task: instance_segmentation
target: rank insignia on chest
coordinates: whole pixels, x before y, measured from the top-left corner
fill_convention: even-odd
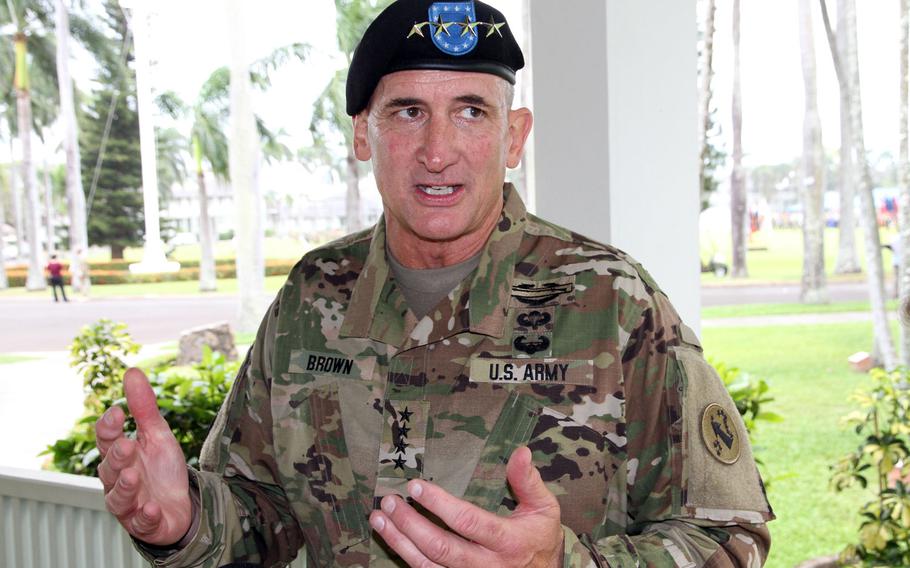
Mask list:
[[[702,414],[701,429],[702,438],[710,454],[719,461],[726,464],[733,464],[739,459],[741,450],[740,435],[736,421],[720,404],[712,403],[707,406]]]
[[[397,478],[412,479],[421,477],[425,459],[429,402],[417,400],[386,400],[383,405],[383,428],[379,458],[378,478]]]

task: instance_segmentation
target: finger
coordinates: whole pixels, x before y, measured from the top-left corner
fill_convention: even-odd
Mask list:
[[[446,566],[457,566],[478,565],[481,553],[481,549],[476,544],[469,542],[455,533],[445,530],[428,519],[399,497],[394,495],[385,497],[381,503],[382,512],[391,520],[395,527],[399,531],[419,549],[423,555],[431,561]]]
[[[137,498],[139,483],[139,476],[137,471],[132,468],[126,468],[119,476],[111,491],[105,497],[105,502],[108,510],[115,516],[125,525],[130,522],[130,519],[137,510]]]
[[[169,431],[167,424],[161,415],[157,405],[156,397],[144,373],[136,368],[129,368],[124,375],[124,391],[129,409],[136,422],[138,431],[146,433],[156,433],[165,430]]]
[[[132,466],[136,457],[136,442],[124,437],[115,441],[112,445],[107,455],[99,466],[98,471],[99,478],[102,482],[106,491],[112,489],[119,477],[121,472],[124,468]]]
[[[137,510],[135,514],[130,521],[129,533],[143,541],[143,537],[149,537],[158,531],[163,518],[162,512],[160,507],[157,503],[149,502]]]
[[[417,566],[429,568],[441,567],[427,558],[408,537],[403,534],[387,515],[379,511],[374,511],[370,516],[370,524],[373,528],[392,549],[410,566]]]
[[[118,406],[113,406],[107,410],[95,424],[96,444],[103,458],[116,439],[123,437],[123,426],[125,419],[125,415],[122,409]]]
[[[408,483],[408,491],[412,497],[429,511],[436,515],[455,533],[488,549],[495,550],[497,545],[502,543],[506,532],[503,519],[464,500],[455,497],[436,485],[422,480],[413,480]]]
[[[507,479],[519,505],[519,511],[524,512],[545,512],[552,511],[555,516],[559,518],[559,508],[558,501],[543,481],[537,468],[533,466],[531,452],[527,447],[523,446],[515,450],[512,454],[506,468]]]

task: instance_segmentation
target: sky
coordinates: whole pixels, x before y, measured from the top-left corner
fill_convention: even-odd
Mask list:
[[[796,0],[742,0],[741,60],[743,104],[743,141],[746,165],[774,164],[788,161],[802,154],[802,128],[805,104],[799,40],[797,5]],[[857,27],[866,147],[871,154],[890,152],[896,156],[899,142],[899,0],[857,0]],[[837,152],[840,143],[839,90],[822,20],[818,0],[812,0],[818,83],[818,101],[822,124],[823,143],[828,153]],[[719,0],[716,15],[714,101],[723,130],[728,154],[732,149],[731,105],[733,77],[732,0]],[[836,27],[836,0],[827,0],[832,23]]]
[[[803,94],[796,0],[742,0],[742,64],[745,162],[750,166],[790,161],[802,153]],[[265,56],[278,46],[304,41],[313,47],[307,63],[289,65],[275,75],[272,89],[254,100],[255,109],[271,127],[287,130],[291,147],[309,144],[308,128],[313,102],[336,70],[344,64],[336,50],[334,0],[261,0],[246,4],[250,54],[255,58]],[[191,102],[212,70],[229,63],[230,41],[226,28],[223,0],[158,0],[153,4],[156,15],[151,24],[152,81],[156,91],[172,90]],[[858,0],[858,29],[867,148],[871,153],[898,152],[898,0]],[[732,130],[730,112],[732,92],[732,1],[719,0],[716,18],[714,103],[723,131],[723,145],[730,151]],[[819,101],[824,143],[829,153],[839,148],[839,93],[817,3],[813,0]],[[523,0],[499,0],[495,3],[506,15],[519,36]],[[83,62],[73,64],[77,83],[84,86],[92,70]],[[828,0],[836,23],[835,0]],[[0,153],[8,154],[8,148],[0,148]]]

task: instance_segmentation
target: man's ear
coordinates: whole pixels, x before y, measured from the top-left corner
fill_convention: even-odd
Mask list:
[[[508,168],[514,168],[518,166],[523,156],[525,144],[530,133],[533,122],[533,116],[531,111],[527,108],[521,108],[509,111],[509,144],[507,160],[506,164]]]
[[[368,113],[366,110],[352,117],[353,123],[353,141],[354,153],[357,159],[361,161],[369,161],[372,154],[368,139],[368,132],[367,117]]]

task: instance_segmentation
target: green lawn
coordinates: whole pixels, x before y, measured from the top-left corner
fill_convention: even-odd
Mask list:
[[[30,361],[39,360],[39,357],[26,356],[20,355],[16,355],[0,354],[0,365]]]
[[[768,568],[789,568],[807,559],[840,551],[856,534],[858,508],[865,499],[859,489],[838,495],[828,488],[829,466],[843,454],[855,448],[859,441],[853,432],[840,428],[839,419],[851,409],[847,398],[858,386],[866,384],[866,376],[849,370],[846,358],[856,351],[870,349],[871,341],[871,324],[831,324],[816,326],[791,326],[740,328],[703,329],[703,343],[709,356],[740,368],[748,373],[768,380],[775,400],[768,408],[784,416],[785,420],[777,424],[760,424],[757,439],[758,455],[766,464],[766,471],[771,477],[769,497],[778,519],[770,524],[773,543]]]
[[[702,319],[714,319],[761,316],[855,312],[870,312],[870,302],[842,302],[818,305],[812,305],[795,303],[730,305],[706,307],[702,309],[701,314]],[[895,311],[898,305],[897,300],[889,300],[886,306],[889,311]]]
[[[702,283],[710,285],[728,283],[797,282],[801,281],[803,255],[802,234],[799,229],[776,229],[757,243],[766,250],[750,250],[747,254],[747,267],[750,278],[732,281],[730,276],[719,278],[709,273],[702,274]],[[834,228],[825,228],[825,267],[830,281],[844,281],[861,280],[865,277],[861,274],[832,275],[836,263],[838,248],[838,230]],[[861,230],[857,230],[856,235],[857,251],[860,263],[864,265],[865,257]],[[887,279],[891,277],[892,260],[890,251],[883,250],[882,255]],[[882,229],[880,233],[882,245],[889,243],[895,232],[891,229]],[[724,252],[725,262],[730,263],[730,252]]]

